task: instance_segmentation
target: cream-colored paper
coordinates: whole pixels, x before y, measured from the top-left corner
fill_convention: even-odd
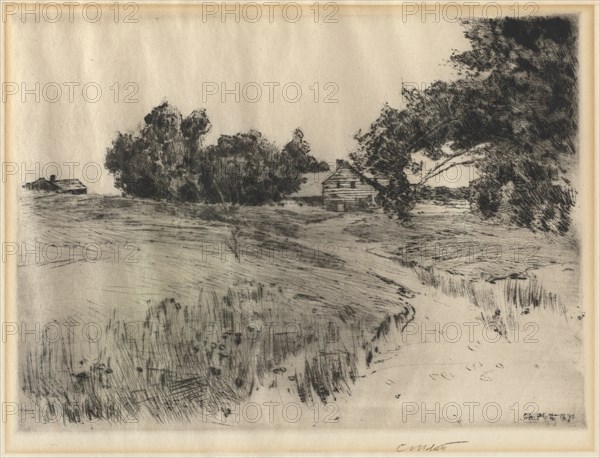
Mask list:
[[[378,455],[557,454],[587,456],[597,453],[598,379],[597,201],[598,185],[598,4],[591,2],[348,3],[344,2],[171,3],[131,2],[2,3],[2,443],[5,456],[30,455],[369,454]],[[508,17],[524,22],[549,16],[568,17],[576,24],[578,125],[576,151],[563,168],[576,197],[566,236],[519,228],[510,220],[484,220],[470,211],[467,189],[485,173],[473,163],[456,159],[427,183],[444,196],[420,199],[405,222],[387,216],[380,204],[381,187],[394,186],[391,169],[378,174],[359,169],[357,132],[367,133],[386,103],[396,111],[410,105],[406,89],[425,90],[437,81],[450,82],[466,77],[448,63],[451,56],[471,49],[462,20]],[[309,144],[312,157],[328,164],[320,170],[304,169],[298,188],[255,204],[250,195],[289,146]],[[119,150],[113,142],[126,140],[145,134],[144,154],[153,158],[119,183],[111,171],[132,160],[135,141]],[[413,187],[440,163],[423,153],[414,154],[423,169],[407,173]],[[191,172],[204,152],[238,159]],[[193,121],[203,133],[190,141]],[[239,192],[228,188],[247,179]],[[169,184],[159,181],[167,169]]]

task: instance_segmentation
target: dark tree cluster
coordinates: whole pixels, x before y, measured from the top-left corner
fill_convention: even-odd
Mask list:
[[[255,205],[279,201],[286,195],[298,190],[302,182],[302,173],[328,170],[327,164],[318,162],[310,153],[310,148],[301,130],[296,129],[292,140],[281,150],[257,131],[220,136],[216,144],[205,146],[202,141],[212,127],[205,110],[196,110],[184,119],[178,109],[165,102],[151,111],[144,119],[144,123],[136,133],[118,133],[106,153],[105,166],[115,177],[115,186],[125,194],[137,197],[189,202],[228,203]]]

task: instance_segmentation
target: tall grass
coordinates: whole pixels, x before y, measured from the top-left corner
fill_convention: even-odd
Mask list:
[[[183,305],[171,298],[149,305],[144,320],[136,327],[115,317],[104,324],[103,340],[84,358],[83,344],[67,334],[58,340],[44,337],[39,345],[33,345],[21,363],[24,392],[28,398],[35,401],[48,416],[54,418],[59,407],[65,422],[80,422],[91,420],[122,422],[132,418],[139,420],[151,418],[159,422],[188,421],[199,418],[206,411],[228,413],[260,387],[272,388],[279,387],[296,391],[301,402],[325,402],[343,393],[349,393],[358,376],[358,365],[373,341],[387,336],[391,317],[383,321],[389,324],[384,331],[365,328],[362,324],[324,321],[322,317],[295,309],[289,304],[282,306],[281,297],[259,284],[237,289],[230,288],[221,296],[214,292],[203,293],[194,305]],[[406,311],[392,319],[397,328],[407,318]]]
[[[519,320],[519,315],[527,315],[534,309],[543,309],[562,314],[566,314],[566,307],[559,295],[547,290],[539,279],[534,276],[527,277],[511,276],[491,281],[478,280],[444,271],[431,266],[424,267],[418,266],[412,266],[418,277],[424,285],[451,297],[457,298],[461,297],[466,298],[474,305],[482,309],[482,317],[489,324],[497,325],[500,320],[503,327],[512,326]]]

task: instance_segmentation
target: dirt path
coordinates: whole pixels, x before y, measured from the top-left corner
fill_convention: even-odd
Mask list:
[[[339,246],[337,255],[354,268],[375,274],[403,285],[416,293],[410,303],[415,307],[415,317],[402,334],[398,334],[389,340],[354,387],[351,398],[337,400],[341,426],[368,426],[412,427],[502,424],[509,425],[542,415],[545,421],[571,425],[583,422],[583,382],[581,358],[580,322],[569,322],[562,316],[542,309],[519,317],[519,324],[502,336],[481,321],[481,310],[464,299],[450,298],[424,286],[413,271],[374,253],[384,251],[381,243],[362,243],[342,229],[361,220],[360,215],[345,215],[338,220],[310,225],[307,230],[314,239],[333,240],[336,236]],[[564,418],[550,419],[552,414],[566,414]],[[571,396],[562,396],[567,391]]]

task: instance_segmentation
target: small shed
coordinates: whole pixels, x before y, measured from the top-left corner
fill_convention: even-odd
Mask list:
[[[56,180],[55,175],[51,175],[49,180],[42,177],[33,182],[27,183],[22,186],[29,190],[36,190],[50,192],[74,194],[87,194],[87,187],[77,179],[72,179]]]

